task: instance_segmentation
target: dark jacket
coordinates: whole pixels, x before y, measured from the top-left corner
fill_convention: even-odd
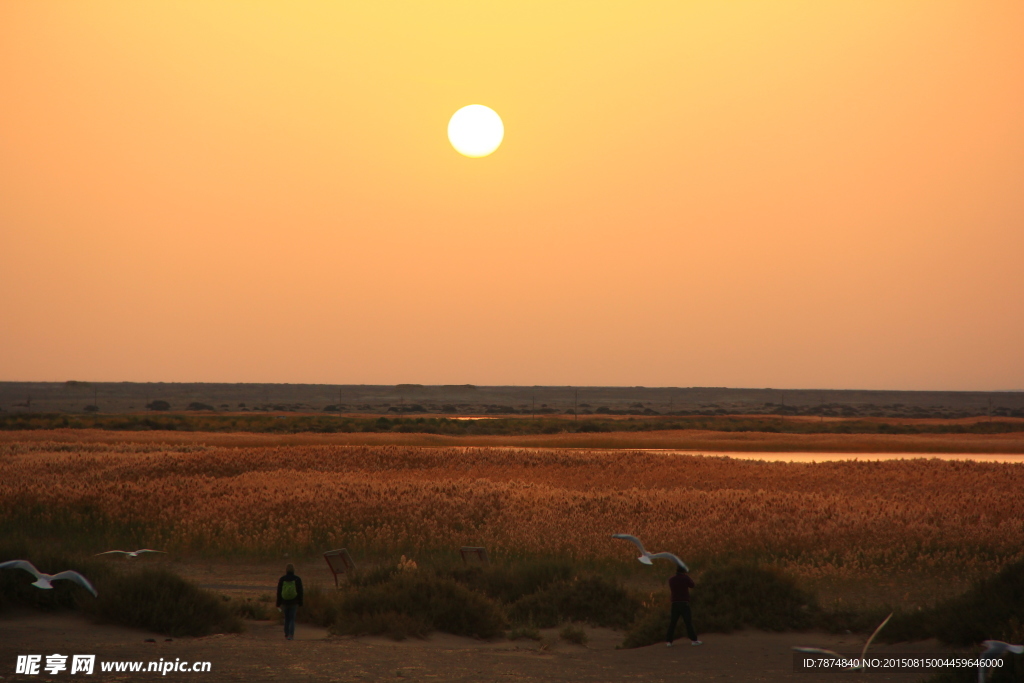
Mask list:
[[[679,573],[669,578],[669,584],[671,591],[671,598],[672,602],[689,602],[690,598],[689,593],[689,589],[695,587],[693,580],[687,573]]]
[[[279,579],[276,596],[276,607],[296,605],[297,606],[303,606],[303,587],[301,579],[292,572],[283,576]],[[284,600],[282,597],[282,589],[285,581],[294,581],[297,593],[297,598],[290,600]]]

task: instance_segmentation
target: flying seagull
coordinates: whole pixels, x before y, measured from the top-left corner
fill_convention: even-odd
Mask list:
[[[794,646],[792,649],[798,652],[823,655],[838,659],[849,659],[851,655],[841,655],[833,651],[819,648],[803,647],[798,647]],[[889,621],[893,615],[891,612],[875,630],[866,642],[860,655],[861,664],[866,657],[866,653],[869,647],[877,635],[881,630]],[[862,665],[857,667],[845,667],[841,670],[861,670],[865,667]]]
[[[42,589],[53,589],[51,582],[57,580],[70,580],[75,582],[86,588],[94,597],[98,597],[98,593],[89,581],[83,576],[77,572],[73,571],[65,571],[52,575],[38,571],[31,562],[20,560],[14,560],[0,563],[0,569],[22,569],[29,572],[35,576],[36,580],[32,585]]]
[[[111,554],[122,554],[129,558],[133,558],[138,557],[140,553],[166,553],[162,551],[150,549],[141,549],[134,551],[113,550],[96,554],[96,556]]]
[[[986,648],[979,657],[1000,658],[1007,652],[1018,654],[1024,653],[1024,645],[1007,643],[1003,641],[993,640],[987,640],[982,643]],[[986,669],[982,667],[978,667],[978,683],[985,683],[986,677]]]
[[[612,538],[629,541],[635,545],[641,552],[641,556],[637,559],[642,563],[649,565],[653,564],[652,560],[657,559],[667,559],[674,562],[685,571],[689,572],[689,567],[679,558],[675,555],[669,552],[649,553],[644,547],[640,540],[634,536],[626,534],[613,534]]]

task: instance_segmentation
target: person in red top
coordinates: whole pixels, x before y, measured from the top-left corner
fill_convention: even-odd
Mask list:
[[[669,579],[669,585],[671,592],[671,617],[666,639],[668,646],[672,647],[678,620],[682,617],[692,645],[699,645],[703,643],[698,638],[692,622],[692,616],[689,602],[690,598],[689,589],[696,586],[685,568],[679,566],[675,575]]]

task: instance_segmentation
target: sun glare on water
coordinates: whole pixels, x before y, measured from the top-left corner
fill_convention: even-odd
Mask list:
[[[503,140],[504,128],[501,118],[495,111],[484,105],[472,104],[461,108],[452,115],[448,125],[448,138],[455,149],[465,156],[474,158],[484,157],[494,152]]]

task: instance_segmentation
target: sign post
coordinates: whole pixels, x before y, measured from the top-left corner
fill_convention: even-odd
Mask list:
[[[324,552],[324,557],[328,565],[334,576],[335,584],[337,589],[339,583],[339,575],[348,574],[352,574],[355,570],[355,564],[346,548]]]

